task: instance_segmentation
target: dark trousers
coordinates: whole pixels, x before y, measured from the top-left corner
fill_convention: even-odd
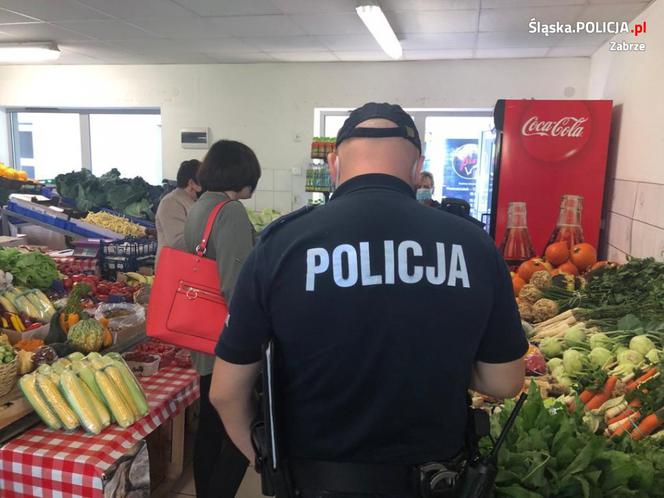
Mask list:
[[[364,494],[356,494],[340,493],[328,491],[315,491],[305,490],[301,492],[301,498],[416,498],[415,496],[401,495],[386,495]]]
[[[210,402],[209,395],[212,375],[200,376],[200,414],[198,430],[196,435],[193,462],[196,494],[197,498],[234,498],[242,482],[248,465],[248,460],[235,446],[228,437],[222,422],[215,409]]]

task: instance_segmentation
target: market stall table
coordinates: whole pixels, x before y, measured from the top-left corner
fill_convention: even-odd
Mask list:
[[[171,460],[175,468],[171,475],[181,472],[182,459],[181,446],[175,443],[184,436],[184,410],[199,397],[198,376],[194,370],[175,367],[167,367],[159,370],[154,376],[141,378],[141,382],[148,398],[150,413],[126,429],[113,424],[99,435],[86,434],[80,429],[71,432],[55,431],[41,425],[24,433],[0,448],[0,489],[2,498],[66,498],[93,498],[102,497],[104,493],[105,473],[112,464],[158,427],[170,419],[174,419],[173,430],[174,450]]]

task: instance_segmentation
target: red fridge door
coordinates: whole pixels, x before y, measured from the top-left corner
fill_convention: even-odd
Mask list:
[[[497,130],[501,133],[495,173],[491,231],[498,245],[504,238],[509,202],[527,202],[528,227],[536,254],[542,255],[558,219],[561,195],[577,195],[583,197],[582,223],[585,241],[597,247],[600,229],[612,106],[611,100],[499,100],[494,112]]]

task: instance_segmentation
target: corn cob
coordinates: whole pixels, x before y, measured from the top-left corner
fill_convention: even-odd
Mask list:
[[[135,403],[128,387],[125,383],[123,378],[119,370],[115,365],[104,367],[104,371],[111,380],[133,414],[135,420],[136,419],[140,418],[139,410]]]
[[[79,379],[77,375],[70,371],[66,371],[61,375],[60,386],[69,404],[77,415],[84,429],[93,434],[99,434],[102,429],[102,424],[93,405],[91,400],[86,396],[82,386],[83,382]]]
[[[95,380],[101,391],[106,403],[117,422],[121,427],[126,428],[135,422],[132,411],[116,388],[115,385],[104,371],[98,370],[95,373]]]
[[[69,406],[58,389],[57,385],[52,381],[50,377],[42,374],[37,374],[37,385],[40,392],[61,421],[66,430],[73,430],[79,426],[79,421],[76,415]]]
[[[140,416],[145,416],[149,411],[149,407],[143,390],[131,371],[124,362],[115,360],[114,365],[120,373],[125,385],[127,386],[130,394]]]
[[[90,399],[102,425],[102,429],[108,427],[111,423],[111,416],[108,410],[101,399],[96,396],[84,381],[81,383],[84,392]]]
[[[32,374],[24,375],[19,381],[19,386],[24,395],[36,412],[48,427],[52,429],[60,429],[62,426],[60,421],[38,390],[36,384],[36,377]]]

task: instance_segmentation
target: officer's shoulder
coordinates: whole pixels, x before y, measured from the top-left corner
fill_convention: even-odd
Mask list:
[[[280,217],[271,223],[260,232],[260,241],[263,242],[275,233],[282,229],[295,220],[300,218],[307,214],[311,213],[316,207],[315,205],[308,205]]]

